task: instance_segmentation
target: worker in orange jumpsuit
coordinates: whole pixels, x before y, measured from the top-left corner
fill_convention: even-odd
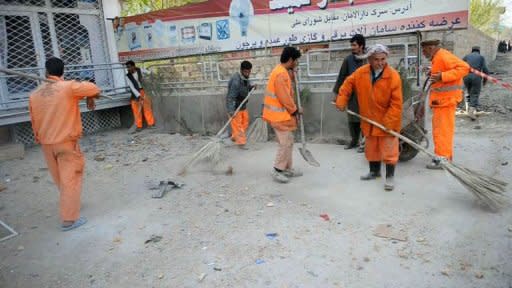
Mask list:
[[[288,183],[291,177],[295,177],[302,176],[302,172],[292,168],[292,156],[294,140],[293,132],[297,127],[297,118],[298,114],[302,114],[302,110],[298,109],[295,102],[294,97],[292,82],[289,71],[295,68],[301,55],[300,51],[293,47],[285,47],[280,57],[280,63],[272,70],[264,95],[264,102],[262,118],[269,123],[275,132],[278,144],[278,149],[272,173],[273,179],[280,183]]]
[[[64,63],[58,57],[47,60],[45,66],[48,79],[56,81],[55,83],[45,83],[38,87],[31,95],[29,99],[29,108],[33,130],[36,142],[40,144],[51,175],[60,192],[60,217],[62,222],[61,231],[67,231],[79,227],[87,222],[86,218],[80,216],[80,200],[84,163],[84,158],[79,146],[79,139],[82,135],[82,126],[79,105],[81,99],[86,98],[88,110],[93,110],[95,106],[94,99],[99,96],[100,90],[95,84],[89,82],[63,81]]]
[[[440,40],[426,40],[421,43],[422,51],[425,57],[431,60],[430,80],[432,83],[430,90],[430,96],[429,103],[432,110],[432,131],[434,143],[434,152],[438,158],[432,160],[426,167],[429,169],[441,169],[440,160],[444,158],[451,161],[453,157],[453,141],[455,130],[455,113],[457,104],[463,99],[463,78],[470,72],[470,66],[465,62],[446,50],[439,47]]]
[[[137,67],[134,62],[130,60],[126,62],[126,65],[128,72],[126,75],[127,83],[130,89],[131,95],[131,106],[134,117],[135,123],[137,128],[135,132],[141,131],[143,127],[143,116],[145,119],[149,129],[155,128],[155,122],[152,110],[152,105],[151,100],[146,94],[142,86],[142,76],[141,69]]]
[[[360,115],[379,123],[391,130],[399,132],[401,128],[402,102],[402,85],[399,73],[387,64],[389,51],[387,47],[380,44],[376,44],[368,49],[368,64],[361,67],[345,80],[344,84],[340,87],[338,96],[335,103],[338,110],[345,111],[353,91],[357,96]],[[361,129],[366,140],[365,145],[365,155],[369,163],[370,172],[359,179],[364,180],[372,180],[381,176],[380,170],[382,160],[386,165],[386,178],[384,188],[389,191],[394,189],[394,178],[395,168],[399,155],[399,143],[398,138],[364,121],[361,121]]]
[[[248,95],[250,90],[251,90],[256,86],[251,85],[249,78],[251,73],[252,65],[249,61],[243,61],[240,68],[240,72],[235,73],[228,82],[228,89],[226,99],[227,110],[230,117],[234,115],[231,123],[232,133],[231,138],[239,148],[245,149],[246,139],[246,132],[249,125],[249,113],[247,109],[247,101],[235,116],[234,113]]]

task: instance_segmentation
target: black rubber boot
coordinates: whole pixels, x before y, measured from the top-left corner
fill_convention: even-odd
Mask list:
[[[369,164],[370,172],[366,175],[361,176],[360,179],[363,180],[372,180],[382,176],[381,175],[380,171],[381,169],[381,162],[377,161],[370,161]]]
[[[390,164],[386,164],[386,179],[384,187],[386,191],[392,191],[394,188],[394,179],[395,165]]]
[[[395,165],[391,164],[386,164],[386,178],[390,177],[394,177],[395,167]]]

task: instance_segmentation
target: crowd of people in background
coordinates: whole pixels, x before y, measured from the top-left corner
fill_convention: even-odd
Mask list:
[[[505,40],[503,40],[499,42],[498,47],[498,52],[505,53],[510,52],[512,49],[512,42],[511,40],[507,41]]]

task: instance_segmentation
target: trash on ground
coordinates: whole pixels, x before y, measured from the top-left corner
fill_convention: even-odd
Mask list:
[[[265,234],[268,239],[270,240],[274,240],[278,237],[278,233],[268,233],[266,234]]]
[[[320,217],[324,219],[326,221],[330,221],[330,218],[328,214],[320,214]]]
[[[144,244],[147,244],[151,242],[154,243],[160,242],[161,241],[163,237],[158,235],[152,235],[149,239],[144,242]]]

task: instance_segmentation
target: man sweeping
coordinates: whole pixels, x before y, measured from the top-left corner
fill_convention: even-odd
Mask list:
[[[463,79],[469,72],[469,65],[465,62],[448,51],[439,47],[440,40],[426,40],[421,43],[422,51],[425,57],[431,60],[430,80],[432,83],[430,91],[430,106],[432,110],[432,130],[434,145],[434,152],[438,157],[447,159],[451,161],[453,156],[453,141],[455,130],[455,113],[457,104],[462,100],[463,94]],[[425,166],[429,169],[441,170],[440,159],[432,159],[432,162]]]
[[[297,108],[294,98],[292,80],[288,71],[297,67],[298,60],[301,56],[301,52],[294,47],[285,47],[280,57],[280,63],[272,71],[265,91],[263,113],[262,118],[269,123],[275,132],[278,144],[278,149],[272,173],[272,176],[275,181],[281,183],[288,183],[291,177],[295,177],[302,176],[302,172],[292,169],[292,156],[294,140],[293,132],[297,127],[297,115],[303,112]]]
[[[389,129],[399,133],[401,126],[402,104],[402,88],[400,74],[386,63],[389,53],[387,46],[376,44],[368,49],[368,58],[369,64],[362,66],[346,79],[339,91],[335,106],[342,111],[346,109],[352,93],[356,93],[359,106],[359,114],[383,125]],[[390,191],[394,189],[394,174],[399,155],[399,142],[397,138],[364,121],[360,125],[366,140],[365,145],[365,155],[369,163],[369,174],[360,177],[361,180],[372,180],[381,177],[381,162],[386,163],[386,171],[385,190]]]
[[[145,92],[142,86],[142,76],[141,69],[137,67],[134,62],[130,60],[126,62],[125,66],[126,65],[128,72],[126,75],[127,82],[129,86],[131,94],[131,106],[135,122],[136,128],[135,132],[141,131],[143,127],[143,116],[145,119],[149,129],[155,128],[155,122],[152,110],[152,104],[150,98],[146,96]]]
[[[89,82],[63,81],[64,63],[59,58],[51,58],[45,63],[47,78],[57,83],[45,83],[38,87],[31,95],[29,99],[29,106],[32,125],[36,142],[40,144],[51,175],[60,192],[60,217],[62,222],[61,231],[67,231],[79,227],[87,222],[86,218],[80,216],[80,200],[84,163],[84,158],[79,146],[79,139],[82,135],[82,126],[79,105],[80,100],[86,98],[88,110],[93,110],[95,106],[94,99],[99,96],[100,90],[95,84]]]
[[[333,89],[336,98],[340,87],[349,76],[366,62],[363,56],[365,49],[365,40],[364,36],[360,34],[355,34],[350,41],[352,54],[347,56],[343,61],[336,83]],[[352,115],[348,115],[348,126],[351,137],[351,141],[345,146],[345,150],[356,148],[359,144],[359,138],[361,133],[360,122],[359,118]],[[348,103],[348,109],[356,113],[359,112],[357,97],[353,91]],[[364,152],[364,148],[362,146],[358,148],[358,152]]]
[[[227,111],[231,118],[236,110],[249,94],[249,92],[253,87],[250,82],[249,79],[251,73],[252,65],[249,61],[243,61],[240,67],[240,71],[234,74],[228,82],[228,90],[226,100]],[[249,113],[247,109],[247,103],[245,103],[234,117],[231,123],[232,134],[231,138],[239,148],[244,149],[247,141],[246,132],[249,125]]]
[[[481,91],[482,85],[482,81],[485,87],[488,78],[481,79],[483,78],[473,73],[469,73],[463,80],[469,95],[469,107],[468,114],[472,120],[476,120],[476,112],[479,105],[479,96]],[[480,53],[480,48],[481,47],[477,46],[472,47],[472,52],[464,57],[463,60],[469,64],[471,68],[484,73],[489,74],[485,59]]]

